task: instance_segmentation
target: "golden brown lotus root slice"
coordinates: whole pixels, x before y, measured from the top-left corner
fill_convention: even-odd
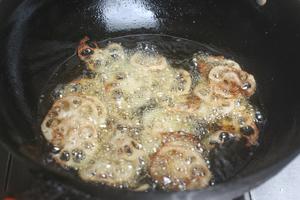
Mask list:
[[[213,68],[220,65],[224,66],[228,66],[232,67],[236,69],[241,69],[239,65],[239,64],[234,61],[229,59],[225,59],[224,56],[214,56],[202,54],[198,54],[194,56],[194,59],[197,65],[198,69],[202,76],[202,77],[207,79],[208,77],[208,75],[212,68]]]
[[[45,118],[41,126],[44,137],[54,146],[61,151],[53,156],[56,161],[64,166],[76,167],[89,160],[92,155],[97,151],[98,135],[97,130],[106,125],[106,115],[107,115],[105,106],[96,98],[91,96],[70,95],[58,100],[52,106]]]
[[[99,137],[95,128],[92,124],[77,121],[73,121],[78,125],[68,126],[64,126],[64,129],[67,129],[67,135],[65,138],[64,144],[60,146],[54,146],[61,149],[59,153],[53,155],[53,159],[59,164],[66,167],[72,167],[77,169],[87,164],[92,159],[98,148],[98,143]]]
[[[224,98],[234,98],[240,95],[244,95],[244,96],[248,97],[252,96],[255,92],[256,88],[256,83],[254,77],[241,69],[239,65],[234,61],[225,58],[221,56],[208,56],[198,55],[195,57],[198,67],[199,71],[204,79],[207,79],[209,82],[209,87],[211,87],[215,94],[220,96]]]
[[[218,95],[219,95],[225,98],[232,98],[237,96],[241,94],[247,97],[252,96],[255,92],[256,87],[256,83],[253,76],[244,71],[232,67],[224,66],[216,66],[210,71],[209,75],[209,79],[210,85],[214,88],[214,92]]]
[[[195,87],[192,94],[199,98],[200,105],[198,109],[196,110],[199,115],[201,116],[205,116],[206,120],[211,123],[215,121],[220,118],[224,117],[228,115],[232,112],[234,112],[236,99],[228,99],[215,95],[213,89],[208,86],[207,84],[201,83]]]
[[[130,161],[123,159],[115,159],[101,158],[97,158],[94,163],[86,168],[79,171],[79,174],[82,179],[89,182],[93,182],[106,184],[110,186],[118,187],[135,188],[138,182],[137,166]]]
[[[89,181],[97,182],[107,184],[111,186],[132,188],[136,187],[138,182],[140,178],[140,174],[146,166],[146,162],[147,156],[144,152],[141,145],[136,141],[128,136],[124,135],[116,135],[110,142],[110,151],[105,152],[100,154],[94,158],[94,163],[86,168],[79,171],[79,173],[82,179]]]
[[[169,138],[165,141],[163,146],[151,157],[150,169],[149,170],[151,176],[154,181],[157,182],[160,187],[167,190],[186,190],[199,189],[207,187],[212,177],[212,175],[204,159],[198,149],[197,145],[194,141],[193,137],[189,135],[180,135],[183,134],[179,132],[177,133],[169,133]]]

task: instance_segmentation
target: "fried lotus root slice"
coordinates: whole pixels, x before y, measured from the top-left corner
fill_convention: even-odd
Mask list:
[[[194,143],[185,137],[180,136],[176,139],[173,137],[172,141],[167,141],[151,158],[150,168],[149,172],[153,180],[158,183],[161,188],[172,191],[185,190],[200,189],[208,186],[211,179],[212,175],[205,161],[205,160],[197,149]],[[172,134],[174,134],[178,136],[177,132]]]
[[[203,83],[199,83],[195,88],[194,87],[193,94],[199,98],[202,106],[197,110],[198,113],[202,115],[210,116],[212,122],[216,118],[227,116],[229,114],[235,109],[235,100],[222,98],[220,96],[216,96],[213,92],[212,88]]]
[[[155,53],[153,54],[148,54],[144,52],[139,51],[135,53],[134,53],[130,59],[130,64],[140,69],[143,69],[147,71],[158,71],[164,69],[168,67],[168,64],[166,58],[161,55]]]
[[[215,56],[202,54],[198,54],[194,56],[194,58],[198,67],[198,69],[201,74],[202,78],[203,78],[207,79],[210,71],[213,68],[220,65],[223,66],[227,66],[232,67],[238,70],[240,70],[241,69],[239,65],[239,64],[232,60],[228,59],[226,59],[222,56]]]
[[[104,104],[96,97],[92,96],[74,95],[69,95],[71,96],[67,96],[62,99],[61,99],[57,101],[62,101],[69,102],[69,105],[71,105],[69,112],[69,115],[64,115],[64,113],[62,113],[62,118],[67,117],[67,116],[76,118],[85,119],[99,126],[104,125],[106,120],[107,114],[107,110]]]
[[[226,59],[222,56],[209,56],[200,54],[195,56],[195,58],[199,71],[203,79],[208,79],[211,84],[210,85],[215,91],[216,94],[220,95],[225,98],[231,98],[235,97],[239,94],[241,94],[248,97],[254,94],[256,87],[256,83],[253,76],[244,71],[240,68],[239,64],[232,60]]]
[[[225,98],[233,98],[241,94],[247,97],[248,97],[252,96],[255,92],[256,87],[256,83],[253,76],[242,70],[227,66],[220,66],[222,65],[214,67],[208,74],[210,84],[214,90],[215,93]]]
[[[134,162],[123,159],[114,158],[114,159],[97,157],[92,165],[89,165],[88,167],[81,170],[79,172],[80,177],[84,180],[90,182],[102,183],[111,186],[116,187],[135,188],[138,182],[139,170],[138,166],[136,166]],[[110,155],[112,157],[116,155]]]
[[[98,140],[98,135],[96,130],[94,126],[89,122],[70,120],[70,122],[65,122],[63,128],[67,131],[63,145],[53,144],[57,147],[61,148],[61,151],[58,153],[53,155],[53,159],[59,164],[66,167],[80,168],[87,163],[92,159],[97,150]]]
[[[79,96],[73,95],[64,97],[56,101],[46,116],[41,126],[41,129],[47,141],[48,141],[53,145],[61,150],[60,153],[54,156],[55,160],[62,165],[74,167],[81,163],[81,160],[88,160],[86,155],[91,155],[96,149],[96,142],[98,137],[97,132],[97,128],[105,125],[106,115],[106,109],[102,103],[97,98],[89,96]]]
[[[89,155],[96,149],[97,133],[96,128],[104,124],[105,122],[106,112],[105,108],[99,100],[93,97],[67,96],[55,102],[42,123],[41,129],[46,139],[61,150],[59,154],[54,156],[58,163],[68,166],[74,166],[80,162],[80,161],[85,159],[87,154]]]
[[[70,95],[56,101],[51,108],[45,117],[41,125],[41,129],[45,137],[49,142],[53,142],[53,138],[55,138],[55,131],[59,123],[63,128],[62,124],[69,121],[69,119],[78,119],[78,121],[85,120],[99,126],[105,123],[106,116],[107,114],[105,106],[96,97],[89,96]]]
[[[112,138],[110,142],[112,148],[110,152],[106,152],[95,159],[96,160],[94,164],[80,171],[80,175],[84,180],[103,183],[112,186],[121,186],[125,187],[134,188],[138,184],[140,174],[145,167],[146,163],[147,156],[143,150],[141,145],[136,141],[130,137],[126,135],[121,134]]]
[[[188,94],[190,91],[192,83],[192,81],[190,73],[185,70],[181,69],[177,70],[176,69],[175,76],[175,81],[172,90],[174,92],[176,92],[176,94]]]

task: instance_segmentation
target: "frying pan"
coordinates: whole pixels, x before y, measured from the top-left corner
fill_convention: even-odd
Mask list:
[[[265,6],[260,6],[251,0],[184,0],[139,0],[75,0],[71,1],[53,0],[2,0],[0,4],[0,45],[0,72],[0,112],[1,142],[18,157],[39,168],[56,179],[103,198],[113,199],[225,199],[237,196],[262,183],[269,178],[274,175],[299,153],[300,147],[300,103],[298,99],[299,87],[299,76],[298,69],[300,65],[299,53],[300,39],[300,2],[296,0],[285,1],[277,0],[269,0]],[[215,47],[231,54],[255,76],[258,84],[259,96],[267,117],[267,121],[260,145],[249,164],[235,176],[225,182],[209,188],[197,191],[175,192],[132,192],[120,189],[116,189],[84,183],[75,178],[71,174],[62,172],[58,169],[43,165],[42,153],[43,145],[40,141],[40,129],[36,119],[38,115],[37,110],[39,100],[42,90],[62,63],[73,55],[79,40],[87,35],[94,40],[99,40],[133,34],[165,34],[185,38]]]

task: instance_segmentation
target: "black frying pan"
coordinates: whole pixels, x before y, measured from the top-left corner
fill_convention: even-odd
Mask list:
[[[80,0],[67,1],[56,0],[2,0],[0,4],[0,39],[1,83],[0,87],[1,117],[0,122],[2,143],[20,157],[37,166],[57,179],[78,187],[93,194],[106,198],[167,199],[175,198],[180,199],[213,199],[217,198],[224,199],[240,195],[274,175],[299,153],[300,145],[300,131],[299,119],[300,103],[297,96],[299,90],[298,69],[300,65],[299,53],[300,39],[300,2],[296,0],[285,1],[277,0],[270,0],[264,7],[260,7],[253,0],[184,0],[143,0],[139,1],[129,0],[88,0],[84,1]],[[47,84],[51,76],[64,61],[74,54],[78,41],[86,35],[95,40],[102,40],[107,38],[132,34],[166,34],[189,39],[210,45],[229,53],[241,62],[256,78],[259,88],[259,95],[268,119],[260,146],[250,163],[240,173],[223,183],[200,191],[178,192],[157,192],[139,193],[91,185],[81,182],[69,174],[44,166],[42,160],[39,124],[37,122],[37,107],[40,94]]]

